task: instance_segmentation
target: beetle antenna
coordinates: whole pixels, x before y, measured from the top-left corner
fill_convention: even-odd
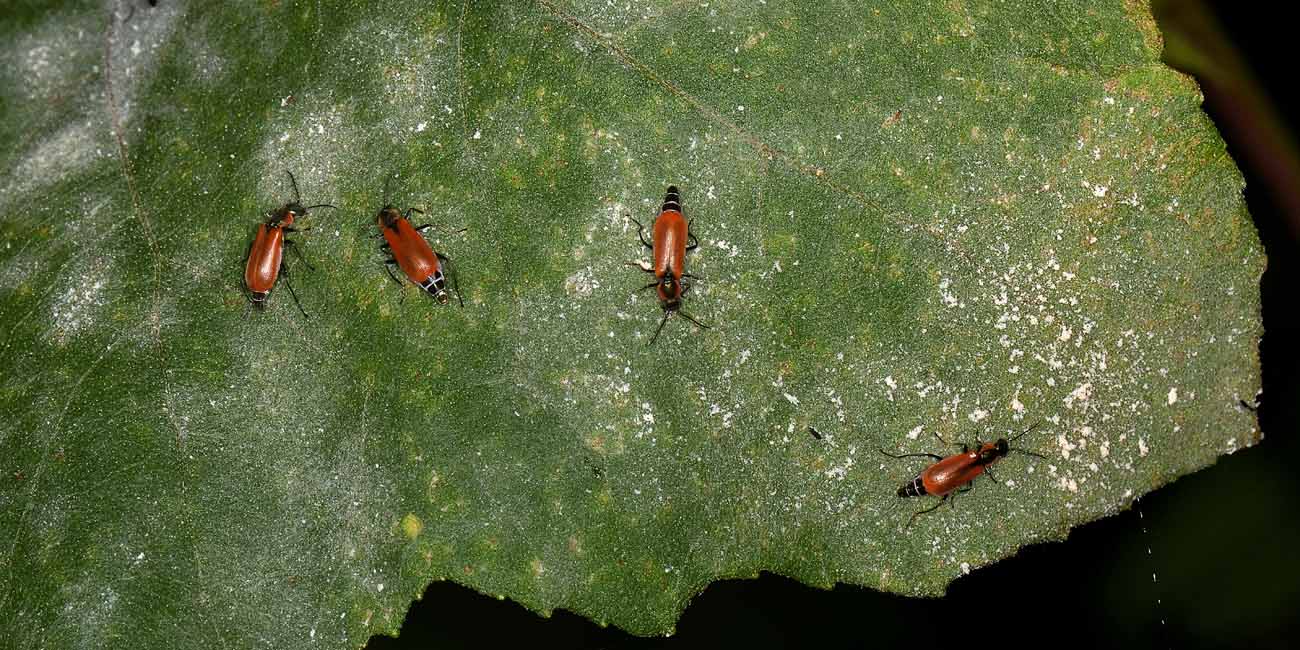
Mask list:
[[[291,181],[292,186],[294,190],[296,203],[301,203],[300,195],[298,187],[296,183],[296,179],[290,171],[285,170]]]
[[[691,322],[700,327],[704,329],[711,329],[711,327],[700,322],[685,312],[683,311],[677,310],[683,317],[687,319]]]
[[[652,345],[655,341],[662,330],[668,318],[672,315],[673,311],[665,311],[664,316],[654,334],[651,339],[647,345],[648,346]]]
[[[1040,459],[1045,461],[1050,460],[1045,456],[1038,453],[1022,449],[1016,448],[1011,448],[1007,451],[1012,452],[1021,453],[1027,455],[1033,456]]]
[[[1009,440],[1008,442],[1013,442],[1017,440],[1030,432],[1034,430],[1041,424],[1041,420],[1036,422],[1028,428],[1019,434]]]

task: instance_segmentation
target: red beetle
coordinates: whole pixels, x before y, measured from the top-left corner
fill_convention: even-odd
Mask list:
[[[284,234],[300,231],[294,225],[297,218],[304,216],[312,209],[323,207],[335,208],[328,204],[319,204],[307,207],[302,206],[296,180],[290,172],[286,171],[291,180],[295,195],[294,201],[267,215],[267,220],[260,226],[247,254],[243,286],[250,304],[260,310],[264,308],[281,272],[299,310],[307,317],[289,281],[289,271],[282,254],[286,247],[293,250],[301,262],[311,269],[315,270],[305,259],[294,241],[287,238]]]
[[[1012,452],[1022,453],[1046,460],[1045,456],[1031,451],[1011,448],[1009,444],[1037,428],[1038,422],[1010,440],[1001,437],[995,442],[981,443],[977,441],[973,447],[963,444],[961,453],[944,457],[934,454],[892,454],[881,449],[881,453],[893,458],[926,457],[936,461],[918,473],[915,477],[898,488],[897,497],[918,497],[927,495],[940,496],[940,501],[930,508],[914,513],[908,523],[909,528],[917,516],[935,510],[956,493],[964,492],[974,487],[970,484],[981,474],[987,474],[991,480],[998,481],[992,476],[991,465]],[[936,432],[936,437],[947,444]]]
[[[463,303],[451,262],[445,255],[434,251],[420,233],[433,225],[425,224],[414,228],[409,221],[410,212],[424,213],[414,208],[409,208],[404,215],[393,205],[385,205],[378,213],[377,220],[386,243],[380,248],[391,256],[385,262],[389,275],[400,285],[400,281],[392,270],[392,266],[397,265],[410,280],[432,296],[441,304],[449,302],[447,287],[448,275],[461,307]]]
[[[683,271],[686,253],[698,247],[698,241],[690,231],[690,224],[683,215],[677,186],[669,186],[660,212],[653,224],[653,243],[645,239],[643,224],[632,219],[638,226],[638,235],[642,243],[652,251],[653,264],[649,265],[633,262],[628,263],[656,276],[656,281],[646,285],[645,289],[656,288],[659,300],[665,314],[648,345],[653,344],[667,320],[674,313],[678,313],[701,328],[710,328],[681,310],[681,299],[692,285],[684,280],[699,278]]]

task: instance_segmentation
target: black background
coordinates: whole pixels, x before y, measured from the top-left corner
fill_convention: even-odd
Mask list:
[[[1131,511],[1074,529],[1067,542],[1027,547],[1014,557],[955,581],[944,599],[910,599],[846,585],[824,592],[777,576],[714,583],[689,605],[673,638],[637,638],[561,610],[546,620],[509,601],[500,601],[447,582],[434,583],[408,613],[400,639],[373,637],[369,649],[495,646],[522,643],[562,647],[689,647],[730,643],[766,647],[827,643],[834,647],[854,646],[973,645],[1072,647],[1294,647],[1300,626],[1291,619],[1300,614],[1300,556],[1294,549],[1300,530],[1300,511],[1294,497],[1300,493],[1300,451],[1292,434],[1297,420],[1297,327],[1290,316],[1300,214],[1285,214],[1283,196],[1296,197],[1300,187],[1267,187],[1261,172],[1268,159],[1245,156],[1242,119],[1239,92],[1202,77],[1206,111],[1214,119],[1247,180],[1246,199],[1266,250],[1269,265],[1261,284],[1265,336],[1260,347],[1264,388],[1258,412],[1266,440],[1143,498]],[[1295,26],[1279,3],[1215,2],[1209,6],[1294,135],[1298,127],[1296,99],[1286,94],[1296,74]],[[1296,150],[1295,135],[1281,149]]]

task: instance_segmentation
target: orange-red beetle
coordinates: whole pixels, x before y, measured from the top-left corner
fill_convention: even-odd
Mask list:
[[[653,265],[630,263],[655,276],[657,280],[642,288],[656,288],[659,301],[665,314],[648,345],[653,344],[669,317],[675,312],[680,314],[701,328],[710,328],[680,309],[682,297],[692,287],[685,279],[699,279],[684,271],[685,253],[698,247],[698,242],[690,230],[690,224],[683,215],[679,193],[676,186],[669,186],[660,212],[653,224],[653,243],[645,239],[643,225],[635,220],[641,242],[652,251]]]
[[[386,269],[395,282],[402,284],[391,269],[393,265],[397,265],[410,280],[432,296],[441,304],[449,302],[447,280],[450,275],[452,288],[462,308],[463,302],[450,261],[444,254],[433,251],[421,232],[433,226],[426,224],[414,228],[409,221],[410,212],[422,212],[414,208],[409,208],[404,215],[393,205],[385,205],[378,213],[377,220],[386,243],[380,248],[391,256],[385,261]]]
[[[285,281],[300,311],[307,316],[298,299],[289,280],[289,272],[283,256],[284,248],[291,248],[302,263],[311,268],[294,241],[287,238],[284,234],[300,231],[294,227],[296,219],[307,214],[309,210],[322,207],[335,208],[328,204],[319,204],[307,207],[302,206],[296,180],[291,173],[286,171],[291,180],[295,195],[294,201],[267,215],[267,220],[260,226],[247,254],[243,286],[250,304],[259,309],[264,309],[270,294],[277,282],[280,274],[284,274]]]
[[[1013,451],[1046,460],[1043,455],[1031,451],[1011,448],[1009,444],[1037,428],[1037,423],[1010,439],[1000,438],[994,442],[982,443],[977,441],[974,447],[963,444],[961,453],[944,457],[934,454],[892,454],[881,449],[881,453],[894,458],[927,457],[936,461],[918,473],[915,477],[898,488],[897,497],[918,497],[928,495],[941,497],[940,501],[933,506],[913,514],[908,523],[909,527],[916,517],[935,510],[956,493],[964,492],[972,488],[971,483],[983,473],[996,482],[990,466]]]

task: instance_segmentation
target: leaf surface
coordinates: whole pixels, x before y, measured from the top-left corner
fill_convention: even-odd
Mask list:
[[[1241,406],[1258,392],[1260,244],[1241,197],[1242,180],[1188,78],[1159,63],[1159,37],[1144,2],[1101,2],[1084,9],[1033,2],[796,3],[511,1],[486,3],[159,3],[11,5],[0,32],[0,564],[0,635],[21,647],[361,646],[373,632],[395,632],[409,603],[432,580],[450,579],[546,613],[561,607],[639,634],[668,634],[688,600],[715,579],[772,571],[823,587],[842,581],[905,594],[938,595],[954,577],[1128,506],[1142,494],[1260,439],[1254,415]],[[646,258],[634,220],[651,224],[667,185],[677,184],[701,245],[686,262],[699,279],[684,306],[708,331],[672,317],[654,346],[646,346],[663,313],[632,261]],[[453,260],[466,306],[441,306],[384,274],[373,217],[385,202],[422,209],[433,247]],[[293,197],[285,170],[294,172],[305,203],[339,205],[312,211],[295,237],[314,270],[288,257],[304,319],[281,281],[266,312],[250,312],[239,287],[246,251],[262,215]],[[900,500],[894,492],[926,464],[878,453],[954,453],[942,443],[1005,438],[1040,422],[1018,445],[1049,458],[1012,454],[950,507],[907,521],[934,499]]]

